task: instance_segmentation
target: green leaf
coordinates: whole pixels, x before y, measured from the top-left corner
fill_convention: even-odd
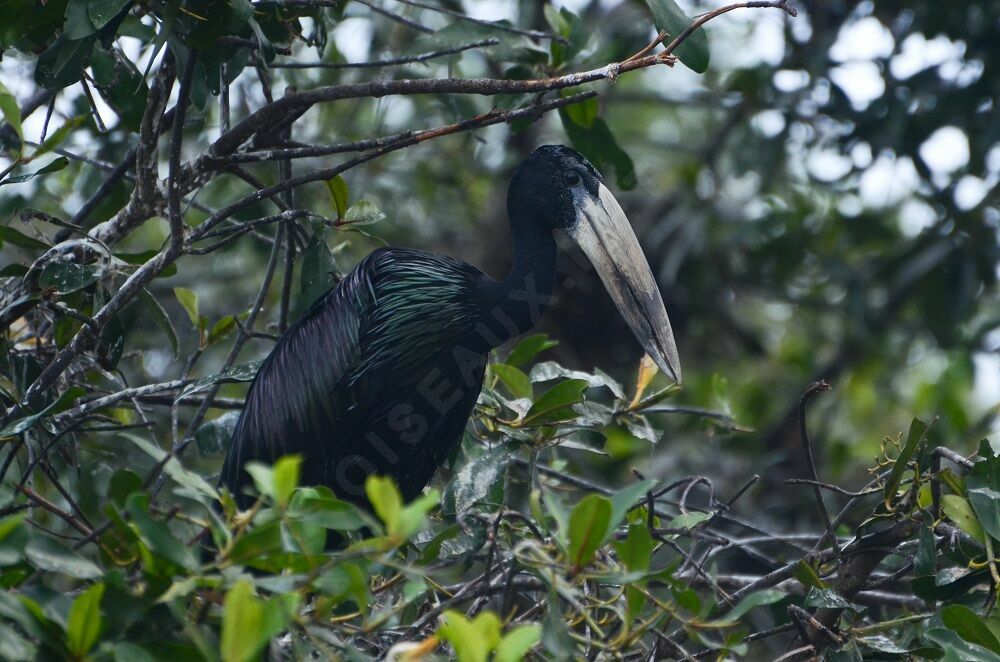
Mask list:
[[[139,297],[145,305],[155,323],[161,328],[167,336],[171,349],[173,357],[176,359],[179,353],[179,339],[176,331],[168,315],[165,310],[159,302],[147,289],[143,288],[139,293]]]
[[[752,609],[765,605],[769,605],[784,599],[786,595],[777,589],[769,588],[762,591],[755,591],[741,600],[726,615],[726,621],[736,625],[745,614]],[[713,623],[721,623],[721,621],[713,621]]]
[[[312,238],[306,248],[303,257],[300,275],[300,291],[302,295],[302,303],[306,306],[310,305],[333,286],[336,266],[333,254],[326,242],[320,235],[316,234]]]
[[[229,555],[229,559],[232,563],[254,565],[257,561],[282,550],[282,533],[280,520],[276,519],[253,528],[234,543]]]
[[[368,514],[358,509],[355,505],[338,499],[327,487],[301,487],[294,494],[289,505],[289,515],[307,523],[338,531],[352,531],[367,527],[374,530],[378,526]]]
[[[440,492],[432,489],[403,508],[399,516],[396,530],[389,529],[389,534],[404,539],[408,539],[422,527],[428,513],[440,503]]]
[[[181,487],[186,488],[188,495],[203,502],[217,500],[219,496],[217,490],[199,475],[185,468],[176,457],[167,457],[167,452],[138,435],[123,432],[119,435],[128,440],[152,457],[157,462],[165,462],[163,472]]]
[[[980,542],[985,543],[985,534],[981,525],[968,501],[961,496],[951,494],[943,496],[941,500],[944,514],[961,529]]]
[[[610,537],[625,518],[628,511],[636,504],[638,500],[645,497],[646,493],[656,485],[656,481],[652,480],[644,480],[629,486],[617,492],[611,497],[612,511],[609,523],[609,527],[605,537]]]
[[[969,503],[981,527],[995,540],[1000,540],[1000,493],[990,488],[982,487],[978,488],[968,489],[966,495]]]
[[[83,74],[84,69],[88,66],[91,53],[96,42],[97,34],[91,34],[81,39],[68,39],[65,34],[55,40],[37,59],[35,69],[35,81],[40,85],[49,89],[60,89],[79,81]]]
[[[486,454],[467,463],[459,469],[446,487],[442,501],[446,515],[452,515],[465,511],[479,501],[489,496],[499,484],[502,488],[502,482],[512,458],[512,452],[507,446],[502,445],[492,449]],[[491,498],[491,502],[500,500]]]
[[[129,514],[131,526],[149,550],[158,557],[187,570],[194,570],[198,564],[191,549],[173,533],[165,522],[153,518],[149,513],[149,495],[142,492],[133,492],[126,500],[126,509]]]
[[[99,30],[109,23],[113,19],[126,7],[131,4],[131,0],[89,0],[88,7],[88,14],[95,27]]]
[[[532,388],[530,379],[527,375],[517,368],[506,364],[491,364],[490,369],[495,376],[505,385],[512,396],[516,398],[532,398]]]
[[[226,596],[223,607],[223,616],[220,643],[220,652],[223,662],[248,662],[255,659],[269,640],[263,637],[264,617],[264,608],[260,601],[253,595],[253,588],[249,582],[242,580],[236,583]]]
[[[23,140],[23,131],[20,110],[16,99],[12,93],[0,82],[0,111],[6,121],[13,129],[20,140]]]
[[[50,288],[56,291],[61,295],[65,295],[81,289],[88,286],[97,280],[97,272],[92,268],[86,265],[80,265],[69,262],[53,261],[44,266],[39,276],[38,284],[41,289],[46,289]]]
[[[41,250],[46,250],[51,247],[49,244],[24,234],[12,227],[8,226],[0,226],[0,240],[7,243],[23,248]]]
[[[229,411],[216,418],[201,425],[195,433],[195,440],[201,455],[205,457],[219,455],[227,451],[230,442],[236,425],[241,414],[236,411]]]
[[[532,359],[541,352],[554,347],[558,345],[558,341],[552,340],[545,334],[536,334],[527,337],[518,342],[504,361],[507,365],[519,368]]]
[[[81,39],[93,34],[97,31],[88,13],[87,8],[90,0],[70,0],[66,5],[64,31],[65,36],[69,39],[74,40]]]
[[[0,268],[0,278],[20,278],[27,274],[29,270],[27,266],[15,263],[12,263]]]
[[[666,528],[681,530],[686,530],[690,529],[712,518],[712,514],[706,512],[692,511],[687,513],[683,513],[673,518]]]
[[[223,339],[236,328],[236,317],[232,315],[228,315],[218,320],[212,327],[208,334],[207,345],[210,346]]]
[[[31,428],[44,416],[61,412],[71,407],[76,400],[86,395],[86,391],[81,387],[75,386],[68,389],[55,401],[37,413],[9,421],[0,431],[0,439],[19,434]]]
[[[635,187],[637,183],[634,167],[631,157],[620,147],[603,118],[599,117],[595,118],[588,127],[581,126],[572,119],[565,108],[559,110],[563,127],[573,147],[586,157],[600,172],[607,173],[609,169],[614,171],[618,187],[624,190],[629,190]]]
[[[561,378],[586,380],[590,388],[604,387],[611,391],[616,398],[624,399],[625,395],[620,383],[598,369],[592,374],[581,371],[567,369],[553,361],[546,361],[535,364],[530,370],[529,377],[533,383],[548,381]]]
[[[294,491],[298,485],[302,460],[300,455],[287,455],[278,459],[273,468],[273,496],[278,506],[283,509],[288,505]]]
[[[26,517],[25,513],[5,518],[0,521],[0,566],[9,566],[20,562],[24,557],[25,547],[29,538],[29,532],[27,526],[23,523]]]
[[[654,23],[659,31],[666,31],[669,36],[665,41],[669,44],[671,40],[681,34],[693,22],[684,13],[673,0],[645,0],[654,17]],[[677,49],[674,54],[679,58],[682,63],[698,73],[704,73],[708,70],[710,56],[707,36],[703,28],[699,28],[686,39]]]
[[[862,612],[865,608],[857,604],[851,602],[831,589],[823,589],[811,587],[804,602],[806,606],[817,608],[845,609],[857,612]]]
[[[942,659],[948,662],[1000,662],[1000,656],[984,647],[969,643],[962,639],[955,631],[938,627],[927,629],[923,637],[939,645],[944,651],[945,655]],[[941,651],[935,651],[939,657]]]
[[[177,399],[193,394],[220,383],[245,382],[252,381],[262,364],[263,360],[253,360],[230,368],[222,372],[196,380],[183,389],[177,397]]]
[[[591,494],[582,500],[572,511],[569,522],[569,537],[568,554],[573,567],[579,569],[587,565],[593,557],[596,550],[602,546],[605,540],[612,514],[613,505],[610,501],[602,496],[595,494]]]
[[[906,442],[893,466],[884,488],[884,497],[887,503],[894,497],[908,465],[919,445],[926,436],[929,426],[918,419],[913,417],[909,430]]]
[[[621,541],[615,542],[614,546],[619,559],[629,571],[645,572],[649,569],[655,544],[649,531],[645,524],[636,523],[629,525],[626,538]]]
[[[567,115],[572,122],[576,125],[583,128],[588,129],[592,127],[598,115],[599,109],[599,105],[597,97],[591,97],[578,102],[564,107]],[[574,90],[575,94],[579,90]]]
[[[336,604],[345,600],[352,600],[361,611],[367,611],[372,601],[369,586],[369,574],[360,562],[352,562],[348,561],[339,563],[316,579],[313,586],[316,590],[332,599]]]
[[[350,206],[344,216],[344,223],[354,226],[361,226],[374,224],[379,222],[385,218],[385,214],[372,202],[365,200],[361,200]]]
[[[148,88],[141,74],[131,61],[127,60],[121,51],[109,51],[99,48],[94,51],[91,64],[95,85],[102,96],[120,118],[122,126],[133,132],[139,131],[148,93]]]
[[[365,485],[365,493],[376,514],[385,525],[391,536],[399,527],[399,522],[403,507],[402,498],[394,482],[391,478],[372,475],[367,478]]]
[[[173,290],[175,296],[187,314],[192,324],[195,328],[199,327],[200,316],[199,311],[199,301],[197,293],[189,289],[180,287],[174,287]]]
[[[819,576],[815,568],[806,559],[800,560],[795,569],[793,575],[803,585],[818,589],[826,589],[827,585]]]
[[[94,579],[102,575],[100,568],[91,561],[82,557],[48,536],[33,531],[25,551],[28,560],[36,567],[40,569],[81,579]]]
[[[338,219],[342,219],[347,211],[349,196],[349,189],[345,179],[340,174],[325,182],[336,211]]]
[[[104,593],[105,587],[103,583],[96,583],[91,586],[74,600],[68,614],[66,632],[68,649],[77,657],[81,658],[87,654],[98,641],[103,623],[100,610],[101,601]]]
[[[438,636],[450,642],[455,650],[458,662],[486,662],[490,653],[500,642],[500,619],[493,613],[488,611],[480,613],[471,621],[461,613],[453,610],[446,610],[442,616],[442,624],[438,630]]]
[[[33,160],[56,149],[60,145],[64,142],[71,132],[82,124],[88,119],[89,115],[81,115],[69,119],[55,131],[50,134],[41,145],[39,145],[29,158]]]
[[[983,620],[973,610],[966,606],[958,604],[954,604],[943,608],[941,612],[941,618],[944,625],[955,632],[964,640],[970,643],[982,646],[995,653],[1000,654],[1000,642]]]
[[[586,380],[578,379],[570,379],[557,384],[540,396],[533,404],[525,416],[523,423],[527,425],[537,424],[541,422],[567,419],[576,416],[570,406],[583,400],[583,392],[590,386]]]
[[[40,659],[35,645],[27,639],[22,636],[12,627],[5,623],[0,623],[0,648],[4,653],[5,659],[11,662],[27,662],[33,660]]]
[[[69,163],[68,158],[60,156],[35,172],[27,174],[8,177],[0,182],[0,186],[10,184],[24,183],[36,177],[41,176],[64,169]]]
[[[527,654],[541,639],[541,626],[537,624],[527,624],[515,628],[505,635],[496,649],[493,662],[518,662],[524,659]]]
[[[128,469],[121,468],[115,471],[109,481],[107,493],[109,499],[116,505],[123,508],[127,502],[129,496],[136,492],[140,491],[142,487],[142,479],[134,472]]]

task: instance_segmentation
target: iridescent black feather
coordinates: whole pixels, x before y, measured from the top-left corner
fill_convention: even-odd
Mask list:
[[[250,479],[243,466],[250,460],[272,463],[283,455],[300,454],[304,459],[301,483],[327,485],[342,497],[362,502],[365,476],[374,473],[394,476],[407,500],[416,496],[461,437],[481,387],[486,360],[485,345],[474,335],[480,309],[472,292],[484,277],[477,269],[448,257],[424,252],[392,248],[374,251],[334,288],[315,302],[309,311],[282,336],[254,379],[223,468],[221,482],[240,498]]]

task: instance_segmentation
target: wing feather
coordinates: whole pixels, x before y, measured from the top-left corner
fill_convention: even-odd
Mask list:
[[[242,415],[236,427],[220,480],[239,496],[250,479],[243,466],[250,461],[272,463],[283,455],[296,453],[304,456],[302,483],[333,485],[333,467],[347,455],[370,455],[370,430],[383,431],[386,414],[410,397],[422,376],[441,362],[444,355],[470,335],[474,325],[476,308],[471,295],[471,283],[481,273],[470,266],[444,256],[400,249],[379,249],[363,260],[345,279],[313,304],[307,313],[283,335],[251,384]],[[469,384],[462,405],[470,410],[480,387],[479,381]],[[454,426],[432,426],[456,437]],[[455,443],[450,439],[433,443]]]

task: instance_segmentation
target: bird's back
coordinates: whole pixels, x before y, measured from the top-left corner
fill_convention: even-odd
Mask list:
[[[362,502],[364,479],[374,473],[393,476],[408,499],[416,496],[460,438],[481,387],[486,358],[485,347],[474,331],[480,314],[472,292],[482,274],[473,267],[442,255],[402,249],[379,249],[364,259],[347,277],[312,305],[308,312],[282,336],[253,381],[225,462],[220,481],[238,496],[250,480],[243,467],[248,460],[272,463],[284,454],[303,455],[302,483],[327,485],[343,498]]]

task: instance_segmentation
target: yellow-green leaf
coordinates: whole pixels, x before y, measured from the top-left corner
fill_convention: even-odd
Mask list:
[[[105,587],[103,583],[96,583],[91,586],[74,600],[68,614],[66,627],[67,645],[71,653],[78,657],[82,657],[88,653],[98,640],[102,625],[100,606]]]

